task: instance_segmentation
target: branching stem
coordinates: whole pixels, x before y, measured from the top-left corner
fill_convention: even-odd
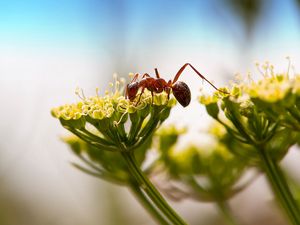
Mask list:
[[[176,225],[186,225],[186,224],[180,216],[173,210],[162,196],[157,190],[147,177],[146,177],[137,164],[133,153],[129,152],[123,152],[122,154],[128,166],[129,171],[133,177],[139,185],[139,186],[147,195],[155,205],[161,212],[164,215],[168,218],[171,224]]]
[[[170,225],[170,224],[167,220],[159,211],[150,201],[149,199],[140,188],[137,183],[133,183],[129,185],[130,189],[139,201],[143,206],[151,215],[159,224],[164,225]]]

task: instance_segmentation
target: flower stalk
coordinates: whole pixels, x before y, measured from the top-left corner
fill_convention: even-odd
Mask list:
[[[133,183],[129,185],[129,188],[133,193],[142,205],[151,215],[159,224],[164,225],[170,225],[170,224],[163,214],[156,208],[156,206],[151,203],[148,198],[143,192],[139,186],[139,185],[133,182]]]
[[[218,209],[219,209],[225,219],[226,223],[229,225],[237,225],[237,222],[236,222],[234,217],[233,216],[230,208],[228,204],[226,203],[228,202],[220,201],[218,202],[217,203]]]
[[[280,204],[286,213],[290,220],[292,224],[296,225],[300,225],[300,215],[299,206],[295,200],[292,194],[289,186],[279,166],[265,151],[263,147],[260,147],[259,156],[260,154],[263,169],[267,176],[270,185],[274,193],[277,200]]]
[[[131,174],[135,179],[138,183],[141,188],[148,196],[153,202],[156,206],[156,207],[160,209],[163,214],[170,220],[171,224],[181,225],[185,225],[186,224],[176,212],[170,207],[166,201],[150,181],[143,173],[137,165],[133,154],[129,154],[123,153],[122,155],[126,160],[128,164],[129,170]]]

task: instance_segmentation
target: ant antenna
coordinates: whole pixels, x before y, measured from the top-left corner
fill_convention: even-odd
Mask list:
[[[174,84],[178,79],[179,77],[187,66],[189,66],[193,69],[195,73],[199,75],[200,77],[201,78],[211,85],[214,89],[220,92],[228,94],[227,92],[219,89],[207,79],[198,71],[189,63],[187,63],[183,65],[177,73],[174,78],[172,83]]]

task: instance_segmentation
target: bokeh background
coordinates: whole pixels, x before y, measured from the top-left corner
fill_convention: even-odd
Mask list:
[[[125,188],[120,188],[88,176],[73,168],[69,163],[77,160],[59,138],[67,133],[50,114],[50,109],[55,106],[77,100],[73,90],[78,86],[85,90],[86,95],[94,94],[95,88],[99,87],[103,95],[114,72],[126,77],[129,72],[152,73],[156,66],[164,78],[171,79],[181,66],[188,61],[218,86],[224,85],[234,78],[236,71],[245,74],[249,71],[254,71],[254,61],[264,62],[266,59],[273,63],[277,71],[286,71],[288,63],[285,57],[290,56],[296,71],[300,71],[300,0],[200,0],[196,1],[168,0],[62,0],[58,1],[36,0],[0,0],[0,174],[0,225],[82,225],[155,224]],[[260,177],[246,190],[230,202],[236,216],[242,224],[286,224],[275,204],[263,177]],[[182,142],[203,141],[195,138],[199,131],[207,127],[207,118],[203,107],[196,103],[196,98],[202,86],[210,88],[188,69],[182,77],[191,88],[193,95],[192,105],[187,108],[176,107],[168,123],[176,122],[190,127],[190,133]],[[171,203],[190,224],[223,224],[217,211],[212,204],[201,204],[191,201]],[[293,150],[282,164],[297,176],[297,151]]]

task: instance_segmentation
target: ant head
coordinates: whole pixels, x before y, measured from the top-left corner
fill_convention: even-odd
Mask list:
[[[172,90],[173,94],[179,103],[184,107],[188,106],[191,100],[191,93],[189,88],[187,84],[183,82],[179,81],[176,82],[176,83],[172,85]]]
[[[133,83],[129,83],[127,86],[127,92],[126,90],[127,96],[125,97],[128,97],[130,101],[133,101],[135,98],[139,89],[139,87],[138,82],[131,82]]]

